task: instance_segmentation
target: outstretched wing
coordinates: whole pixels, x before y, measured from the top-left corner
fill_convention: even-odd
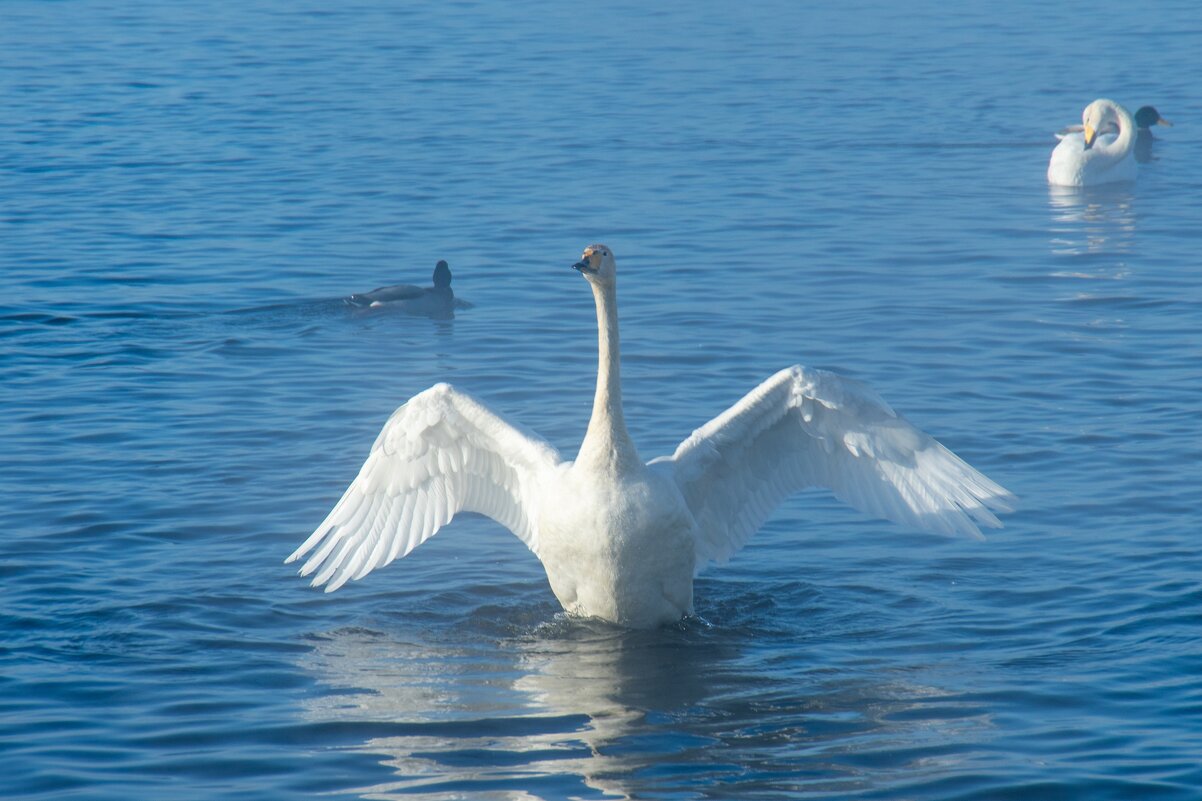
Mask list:
[[[482,513],[512,530],[536,554],[539,543],[531,514],[542,478],[560,462],[559,454],[548,443],[505,422],[473,398],[443,383],[418,394],[396,410],[385,424],[358,475],[324,521],[286,561],[291,562],[318,548],[299,571],[305,576],[319,569],[311,584],[332,590],[406,554],[428,539],[461,510]]]
[[[960,533],[981,538],[978,526],[1001,527],[991,510],[1008,511],[1012,495],[899,416],[865,384],[827,372],[794,366],[776,373],[733,406],[688,437],[669,458],[678,484],[700,528],[696,545],[698,570],[709,560],[724,561],[737,551],[785,497],[804,488],[817,486],[831,489],[837,498],[865,513],[919,529],[948,534]]]

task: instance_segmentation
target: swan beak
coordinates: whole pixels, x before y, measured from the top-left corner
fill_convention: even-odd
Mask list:
[[[1083,130],[1084,134],[1084,148],[1087,150],[1091,148],[1097,136],[1097,132],[1091,125],[1085,125]]]
[[[1172,127],[1172,123],[1166,119],[1160,116],[1156,124],[1161,126]]]
[[[585,274],[595,274],[599,271],[593,264],[593,253],[586,253],[582,258],[582,260],[572,265],[573,269]]]

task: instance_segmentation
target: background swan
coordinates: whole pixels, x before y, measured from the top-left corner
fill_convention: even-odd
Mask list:
[[[438,316],[451,313],[456,304],[451,284],[452,276],[448,263],[443,259],[436,263],[432,276],[433,285],[429,287],[401,284],[378,288],[366,293],[351,294],[346,302],[359,308],[381,309],[385,307],[417,315]]]
[[[1133,152],[1135,124],[1133,118],[1123,107],[1111,100],[1099,99],[1087,105],[1082,114],[1083,127],[1081,135],[1068,134],[1063,137],[1051,154],[1047,174],[1048,183],[1063,186],[1088,186],[1136,179],[1136,168]],[[1113,124],[1118,132],[1113,135],[1103,134]]]
[[[599,365],[592,415],[576,461],[564,461],[547,442],[502,420],[475,399],[440,383],[402,405],[385,424],[359,473],[329,515],[286,561],[291,562],[316,549],[299,572],[330,591],[412,551],[461,511],[481,512],[512,530],[542,562],[555,595],[566,611],[634,627],[647,627],[677,620],[693,610],[693,575],[709,561],[724,561],[741,547],[783,498],[806,487],[821,486],[863,512],[924,530],[980,537],[978,525],[1001,526],[991,510],[1008,510],[1009,493],[902,418],[864,384],[829,373],[795,366],[780,371],[683,441],[673,455],[643,463],[625,427],[621,397],[615,261],[608,247],[592,244],[575,266],[592,287],[598,316]]]

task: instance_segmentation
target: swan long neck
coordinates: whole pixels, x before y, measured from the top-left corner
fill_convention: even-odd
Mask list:
[[[598,325],[598,370],[596,390],[591,418],[576,461],[598,467],[618,468],[632,461],[640,464],[637,452],[625,426],[622,404],[620,377],[620,352],[616,292],[614,284],[601,285],[593,283],[592,287],[596,306]]]
[[[1136,126],[1134,119],[1124,107],[1115,103],[1109,103],[1110,107],[1119,121],[1119,134],[1113,141],[1106,143],[1097,143],[1094,147],[1099,153],[1111,159],[1118,161],[1125,158],[1134,145]]]

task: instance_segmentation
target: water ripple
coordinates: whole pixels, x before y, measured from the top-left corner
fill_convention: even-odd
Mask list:
[[[1113,93],[1172,112],[1197,106],[1198,41],[1193,4],[1086,15],[1049,3],[1012,10],[910,5],[647,8],[622,0],[591,7],[350,3],[330,9],[260,0],[222,10],[179,4],[137,9],[119,2],[7,7],[0,54],[10,90],[0,138],[0,454],[0,627],[0,740],[6,760],[0,795],[17,798],[307,798],[317,794],[420,798],[1196,799],[1202,786],[1202,589],[1195,512],[1201,450],[1197,305],[1196,135],[1186,123],[1164,133],[1134,186],[1050,193],[1042,177],[1055,130],[1096,90],[1072,79],[1087,48],[1124,53]],[[562,615],[535,558],[491,521],[468,515],[403,561],[329,597],[309,590],[281,561],[338,498],[392,409],[416,392],[446,379],[573,455],[586,424],[596,368],[593,304],[569,264],[598,238],[620,253],[627,422],[644,456],[661,455],[776,369],[799,361],[867,380],[907,416],[1017,493],[1022,505],[985,543],[948,541],[865,520],[819,492],[788,500],[736,560],[696,581],[696,617],[659,632],[630,632]],[[352,313],[340,298],[373,285],[425,281],[439,257],[454,265],[456,293],[474,305],[448,320]]]

